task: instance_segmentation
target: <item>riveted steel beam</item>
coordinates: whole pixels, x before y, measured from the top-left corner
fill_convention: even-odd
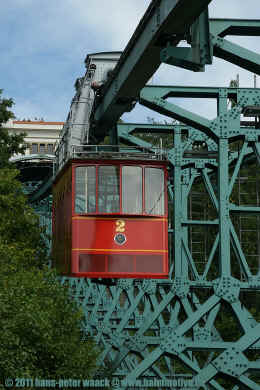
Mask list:
[[[117,123],[117,128],[119,132],[123,132],[129,134],[133,132],[137,133],[140,132],[144,133],[142,132],[154,133],[156,134],[160,132],[165,133],[172,133],[173,129],[173,126],[176,127],[176,125],[170,124],[161,124],[135,123]],[[178,125],[184,128],[185,128],[185,125]]]
[[[213,47],[214,56],[221,58],[225,60],[257,74],[260,74],[260,55],[239,45],[224,39],[224,37],[228,35],[247,36],[260,36],[260,20],[247,20],[225,19],[210,19],[210,29],[211,43]]]
[[[227,35],[240,36],[260,36],[260,20],[244,19],[210,19],[210,32],[215,35],[218,35],[223,38]]]
[[[238,45],[218,36],[212,36],[212,43],[214,47],[214,56],[221,58],[229,62],[239,66],[247,70],[260,75],[260,55],[239,45]]]
[[[148,108],[153,109],[160,113],[176,119],[190,126],[200,129],[206,133],[215,135],[211,130],[210,121],[203,117],[193,113],[178,106],[172,103],[167,102],[164,98],[164,96],[168,96],[170,93],[170,88],[166,87],[146,87],[141,90],[140,96],[140,103]]]

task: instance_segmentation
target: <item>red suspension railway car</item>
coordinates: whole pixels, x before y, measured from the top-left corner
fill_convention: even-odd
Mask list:
[[[52,254],[54,265],[61,274],[74,277],[105,278],[168,278],[168,234],[167,211],[167,161],[154,161],[106,159],[93,159],[70,159],[56,177],[53,189],[53,241]]]

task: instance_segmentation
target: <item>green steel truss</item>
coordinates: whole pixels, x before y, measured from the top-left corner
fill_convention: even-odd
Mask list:
[[[253,191],[249,184],[249,178],[254,172],[257,182],[260,159],[260,127],[257,119],[250,122],[241,122],[241,113],[260,106],[260,90],[247,88],[217,88],[157,86],[142,88],[138,101],[145,106],[179,121],[179,123],[170,125],[151,125],[119,124],[117,130],[118,139],[122,142],[149,148],[153,147],[152,143],[138,137],[138,133],[165,133],[172,137],[172,144],[165,152],[170,163],[169,198],[170,210],[169,238],[171,243],[170,276],[168,280],[141,280],[121,279],[114,285],[95,284],[84,278],[61,278],[61,284],[68,285],[71,295],[85,311],[85,321],[82,327],[84,337],[93,336],[103,348],[100,360],[101,373],[104,368],[114,376],[132,381],[155,379],[194,380],[193,384],[186,382],[176,388],[211,389],[260,389],[260,252],[258,243],[260,208],[257,189]],[[260,56],[223,39],[224,35],[260,35],[260,21],[211,20],[208,25],[206,17],[202,17],[198,29],[204,40],[205,55],[200,58],[193,53],[178,53],[169,45],[161,52],[161,60],[196,70],[210,61],[209,56],[216,55],[249,70],[259,74]],[[180,98],[216,98],[217,116],[213,121],[182,108],[167,99]],[[162,382],[157,382],[157,389],[174,388]],[[244,186],[248,190],[247,197],[241,189]],[[241,228],[247,219],[246,228]],[[140,388],[140,383],[136,382],[136,388]],[[243,233],[248,238],[243,241]],[[126,385],[122,388],[135,388]],[[141,388],[151,388],[147,385]]]

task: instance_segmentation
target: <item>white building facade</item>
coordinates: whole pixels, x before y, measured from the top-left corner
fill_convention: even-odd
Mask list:
[[[50,155],[54,155],[54,152],[59,140],[59,137],[64,124],[64,122],[35,121],[31,121],[9,120],[3,127],[7,129],[10,134],[13,133],[19,134],[22,133],[26,133],[25,140],[26,146],[27,146],[26,150],[25,155],[33,155],[37,154],[42,155],[46,154]]]

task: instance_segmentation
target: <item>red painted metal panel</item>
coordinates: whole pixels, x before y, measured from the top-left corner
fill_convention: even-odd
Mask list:
[[[72,227],[72,205],[71,201],[72,195],[72,175],[71,168],[68,168],[60,178],[56,184],[53,191],[53,210],[52,229],[53,235],[52,254],[54,265],[62,274],[70,274],[71,259]]]
[[[135,249],[141,251],[152,250],[155,252],[165,250],[167,231],[167,218],[134,218],[128,217],[124,218],[122,215],[118,218],[102,217],[73,217],[72,222],[72,246],[73,250],[85,250],[85,249],[89,250],[93,249],[98,250],[103,249],[108,250],[123,251]],[[115,241],[116,234],[122,232],[126,238],[126,242],[119,246]],[[117,226],[118,221],[122,221],[122,227]]]
[[[129,217],[125,218],[95,217],[83,217],[78,216],[73,218],[72,223],[72,276],[105,277],[125,277],[168,278],[168,235],[167,218],[135,218]],[[117,234],[124,234],[126,241],[122,244],[117,244],[115,238]],[[99,258],[94,255],[101,255],[106,256],[107,262],[102,260],[102,267],[100,262],[104,257]],[[82,271],[80,272],[79,264],[81,264]],[[94,268],[96,263],[97,269]]]
[[[106,255],[100,254],[80,254],[79,252],[79,272],[106,272]]]

